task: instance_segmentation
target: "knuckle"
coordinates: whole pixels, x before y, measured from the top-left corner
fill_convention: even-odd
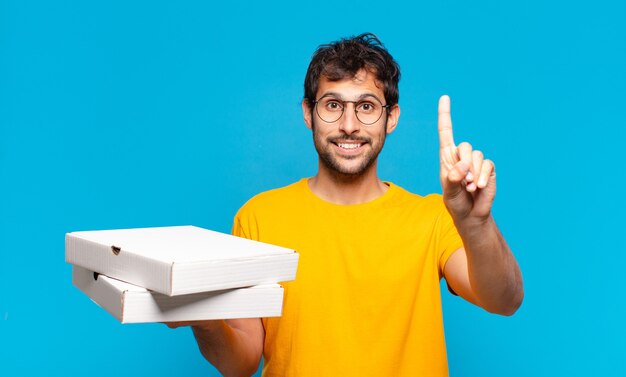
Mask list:
[[[467,163],[463,161],[459,161],[454,167],[454,170],[463,175],[463,176],[466,175],[470,168],[470,167]]]
[[[468,149],[466,150],[471,150],[472,148],[471,144],[470,144],[467,142],[461,142],[458,146],[459,148]]]

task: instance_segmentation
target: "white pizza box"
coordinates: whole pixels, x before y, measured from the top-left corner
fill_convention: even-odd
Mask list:
[[[246,239],[193,226],[162,227],[72,232],[66,234],[66,262],[85,268],[101,274],[171,296],[281,282],[295,280],[298,258],[298,254],[294,250]]]
[[[72,277],[73,283],[96,303],[110,313],[122,323],[144,323],[243,318],[273,317],[282,315],[283,289],[279,284],[260,285],[251,287],[182,295],[173,297],[150,291],[144,288],[120,281],[78,266],[73,266]]]

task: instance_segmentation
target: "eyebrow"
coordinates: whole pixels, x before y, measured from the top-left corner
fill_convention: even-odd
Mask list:
[[[381,100],[375,95],[371,93],[363,93],[354,101],[357,102],[370,97],[374,98],[380,102],[382,105],[383,101]],[[336,92],[328,92],[326,93],[319,98],[323,98],[331,96],[345,102],[346,100],[342,95]]]

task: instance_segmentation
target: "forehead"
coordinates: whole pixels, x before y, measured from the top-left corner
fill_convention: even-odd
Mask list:
[[[349,99],[356,98],[366,93],[375,95],[379,99],[384,99],[384,95],[383,84],[377,80],[375,74],[366,70],[361,70],[353,77],[347,78],[336,81],[331,81],[325,76],[320,77],[318,88],[316,96],[318,98],[326,94],[331,92],[339,94],[344,99]]]

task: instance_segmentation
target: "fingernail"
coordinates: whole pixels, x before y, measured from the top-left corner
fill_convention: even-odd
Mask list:
[[[472,182],[474,177],[473,176],[472,172],[471,171],[467,173],[466,178],[466,179],[468,182]]]

